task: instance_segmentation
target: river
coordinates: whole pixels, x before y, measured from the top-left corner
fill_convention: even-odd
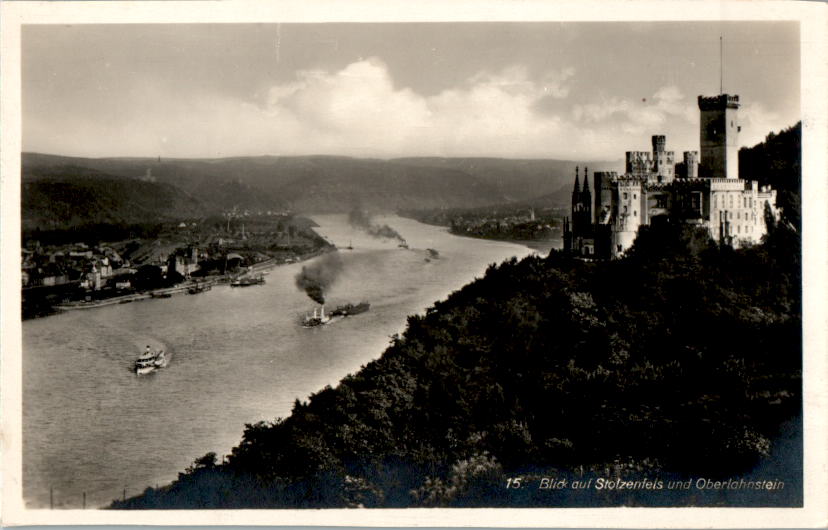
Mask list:
[[[408,314],[420,313],[436,301],[481,275],[489,264],[533,252],[517,244],[451,236],[446,229],[398,217],[375,219],[391,226],[405,237],[411,249],[399,249],[395,240],[374,238],[347,225],[345,216],[315,216],[319,232],[341,248],[351,243],[355,249],[340,251],[345,267],[328,294],[329,307],[344,302],[370,301],[371,311],[316,328],[304,329],[297,322],[314,305],[309,298],[295,287],[294,278],[304,264],[282,265],[271,270],[264,285],[239,288],[218,285],[208,292],[69,312],[23,323],[23,498],[29,508],[50,507],[50,494],[55,508],[81,508],[85,492],[87,507],[100,507],[125,494],[130,497],[151,486],[168,483],[199,456],[211,451],[223,456],[240,441],[245,424],[289,415],[293,402],[336,382],[382,354],[392,334],[403,331]],[[147,344],[163,348],[173,356],[167,369],[136,377],[130,367]],[[439,250],[439,259],[427,261],[427,247]]]

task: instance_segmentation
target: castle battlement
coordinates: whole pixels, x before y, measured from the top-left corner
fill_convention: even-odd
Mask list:
[[[739,96],[737,95],[720,94],[720,95],[710,97],[698,96],[698,105],[701,111],[716,110],[722,110],[726,108],[738,109],[740,105],[739,100]]]
[[[709,180],[713,189],[720,190],[736,191],[749,190],[753,189],[755,182],[741,179],[711,178],[713,179],[706,179]]]

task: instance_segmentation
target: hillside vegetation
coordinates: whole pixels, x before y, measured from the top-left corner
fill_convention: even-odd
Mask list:
[[[801,121],[794,125],[777,133],[770,132],[764,141],[750,148],[742,148],[739,153],[739,172],[741,178],[758,181],[760,185],[769,185],[777,190],[777,206],[781,207],[795,227],[801,226],[800,209],[801,183]]]
[[[86,225],[106,225],[154,223],[178,219],[197,217],[204,213],[203,203],[171,184],[122,179],[81,168],[62,168],[62,170],[32,181],[23,181],[22,186],[22,226],[24,230],[46,230],[74,228]]]
[[[197,460],[175,483],[113,505],[117,508],[229,508],[248,507],[439,506],[677,504],[780,505],[801,503],[801,454],[787,455],[786,492],[737,492],[725,497],[694,492],[575,492],[504,488],[509,477],[621,477],[625,480],[741,476],[777,457],[779,427],[786,421],[797,425],[801,402],[801,313],[799,236],[786,225],[772,228],[765,244],[736,251],[715,245],[703,231],[674,227],[643,230],[628,258],[609,262],[584,262],[556,254],[491,265],[485,276],[431,307],[425,315],[410,317],[405,333],[395,339],[379,360],[295,406],[290,417],[246,426],[242,441],[223,464],[211,453]]]

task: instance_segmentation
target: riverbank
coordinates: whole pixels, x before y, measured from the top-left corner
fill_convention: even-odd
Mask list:
[[[399,215],[409,218],[430,226],[436,226],[448,229],[448,233],[455,236],[481,240],[496,241],[526,246],[542,255],[547,255],[553,249],[560,249],[563,245],[563,241],[561,237],[551,237],[531,239],[512,237],[508,234],[477,234],[464,231],[459,231],[455,230],[448,224],[436,221],[433,216],[425,215],[417,215],[412,212],[406,212]]]
[[[548,255],[552,249],[561,249],[563,245],[562,239],[558,238],[550,239],[528,240],[493,237],[478,236],[466,234],[455,233],[449,230],[450,234],[460,237],[492,241],[496,241],[525,246],[535,251],[542,256]]]
[[[247,276],[256,273],[260,273],[281,265],[285,265],[309,260],[327,252],[336,251],[334,247],[325,247],[300,255],[293,259],[273,258],[251,265],[244,271],[240,273],[213,275],[195,279],[191,279],[171,287],[160,288],[146,291],[118,295],[95,300],[80,300],[51,305],[52,310],[44,309],[41,313],[34,316],[24,316],[23,320],[29,320],[33,318],[43,318],[69,311],[93,309],[151,299],[163,299],[178,294],[190,293],[191,289],[204,288],[231,282],[234,278]]]

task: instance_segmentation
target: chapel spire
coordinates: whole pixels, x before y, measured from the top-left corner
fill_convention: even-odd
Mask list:
[[[572,195],[573,193],[573,198],[578,196],[580,192],[579,171],[579,166],[576,166],[576,175]]]

